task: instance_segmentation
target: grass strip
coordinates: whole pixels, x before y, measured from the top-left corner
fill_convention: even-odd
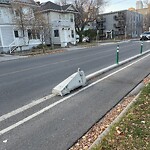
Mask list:
[[[140,95],[137,102],[133,105],[126,115],[117,123],[113,126],[109,133],[102,139],[101,143],[91,150],[150,150],[150,84],[148,84],[143,90]]]

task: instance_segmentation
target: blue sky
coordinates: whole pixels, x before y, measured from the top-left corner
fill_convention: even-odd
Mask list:
[[[104,12],[108,12],[122,10],[129,9],[127,8],[134,7],[135,9],[136,1],[137,0],[107,0],[108,2],[108,3],[105,7],[105,8]],[[41,2],[45,2],[49,0],[40,0]],[[58,0],[51,0],[49,1],[55,2],[56,1],[60,1]]]
[[[105,12],[108,12],[115,11],[129,9],[127,8],[134,7],[135,9],[136,4],[136,0],[108,0],[108,3],[105,8]]]

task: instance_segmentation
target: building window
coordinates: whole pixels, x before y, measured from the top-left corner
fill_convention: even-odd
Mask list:
[[[73,39],[74,37],[74,30],[71,30],[71,35]]]
[[[70,21],[73,22],[73,15],[70,16]]]
[[[0,10],[0,17],[2,17],[2,10]]]
[[[30,29],[28,31],[28,38],[31,39],[32,39],[32,33]]]
[[[54,37],[59,37],[59,30],[54,30]]]
[[[37,32],[37,39],[40,39],[40,34],[41,33]]]
[[[15,38],[18,38],[19,36],[19,34],[17,30],[14,31]]]
[[[32,38],[35,39],[36,39],[36,31],[34,30],[32,30]]]
[[[31,39],[40,39],[40,33],[35,30],[28,29],[27,31],[28,33],[28,38]]]
[[[16,17],[19,17],[19,11],[15,10],[14,9],[14,13]]]

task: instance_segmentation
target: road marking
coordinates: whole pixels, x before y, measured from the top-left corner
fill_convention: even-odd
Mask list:
[[[33,107],[34,106],[39,104],[45,101],[46,101],[51,98],[55,96],[53,95],[49,95],[47,96],[46,96],[37,100],[34,101],[22,107],[12,111],[4,115],[0,116],[0,122],[1,122],[13,116],[25,111],[26,110]],[[103,58],[107,57],[105,56],[103,57],[101,58]],[[89,60],[85,61],[88,62],[89,62]],[[99,53],[101,53],[100,51]]]
[[[30,120],[47,111],[61,103],[64,102],[70,98],[89,88],[102,81],[118,73],[118,72],[122,72],[121,71],[126,69],[140,61],[150,56],[150,54],[147,55],[140,59],[118,70],[106,76],[101,79],[97,80],[99,81],[94,82],[87,86],[72,94],[64,98],[63,98],[60,100],[48,106],[33,114],[14,124],[0,131],[0,135],[2,135],[21,125]]]
[[[32,67],[20,70],[18,70],[16,71],[3,74],[0,75],[0,77],[7,76],[5,75],[10,75],[18,73],[27,71],[40,68],[46,67],[50,65],[55,65],[56,64],[63,63],[75,60],[78,60],[84,58],[89,57],[102,53],[110,52],[111,51],[115,51],[115,49],[111,49],[106,51],[101,51],[96,53],[84,56],[76,58],[65,60],[53,63],[49,63],[39,66]],[[123,48],[132,47],[137,44],[131,44],[133,45],[124,46],[120,47]]]
[[[46,96],[40,99],[34,101],[24,106],[10,112],[6,114],[1,116],[0,118],[0,122],[1,122],[13,116],[25,111],[26,110],[33,107],[34,106],[46,101],[51,98],[55,96],[52,94],[47,96]]]

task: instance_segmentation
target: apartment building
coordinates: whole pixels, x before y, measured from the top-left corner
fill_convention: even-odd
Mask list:
[[[136,12],[131,11],[127,10],[122,10],[124,11],[119,11],[102,14],[100,15],[98,20],[97,20],[99,32],[100,34],[100,38],[107,38],[105,39],[112,38],[118,38],[122,39],[127,38],[134,38],[139,37],[143,30],[143,15]]]

